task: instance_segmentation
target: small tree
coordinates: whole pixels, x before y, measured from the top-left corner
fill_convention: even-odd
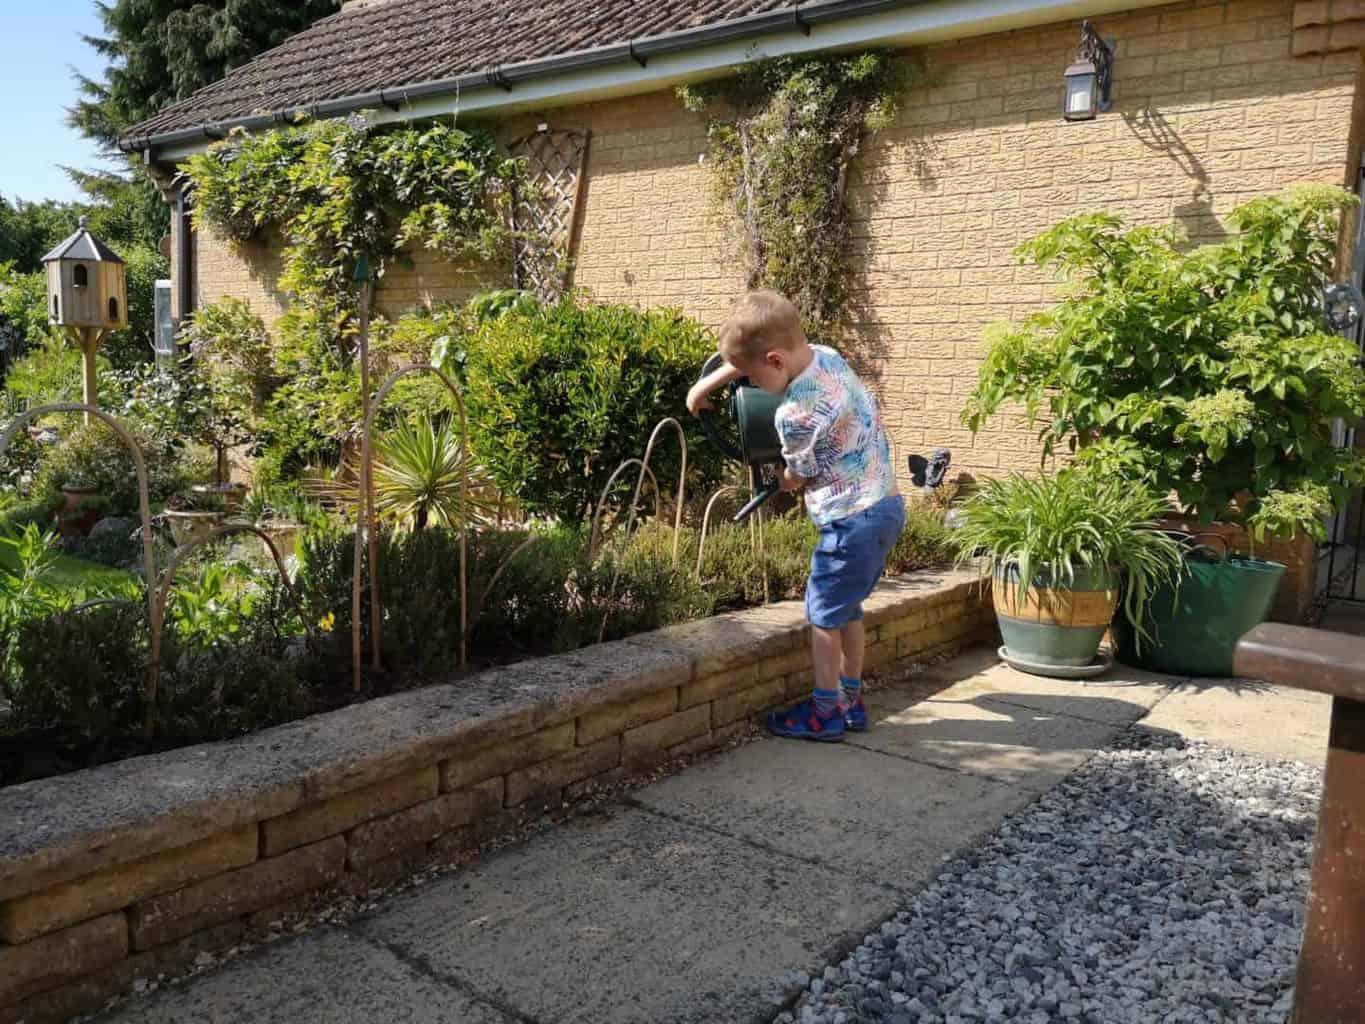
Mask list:
[[[973,431],[1008,403],[1022,403],[1032,421],[1047,412],[1041,435],[1046,456],[1063,444],[1087,461],[1102,463],[1177,495],[1185,510],[1205,521],[1243,517],[1258,538],[1306,531],[1322,539],[1324,518],[1344,501],[1349,486],[1365,478],[1361,455],[1334,447],[1331,424],[1338,417],[1353,421],[1365,414],[1365,378],[1354,343],[1324,331],[1321,292],[1333,273],[1341,213],[1356,201],[1343,189],[1308,185],[1278,197],[1259,198],[1233,210],[1227,219],[1236,232],[1224,242],[1183,252],[1171,230],[1147,227],[1123,230],[1119,218],[1101,213],[1066,220],[1018,249],[1021,260],[1056,269],[1067,283],[1060,303],[1019,323],[992,327],[979,382],[962,416]]]

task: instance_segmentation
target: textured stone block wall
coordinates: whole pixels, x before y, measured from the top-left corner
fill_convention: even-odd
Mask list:
[[[375,701],[223,744],[177,751],[0,791],[0,856],[0,1024],[43,1024],[89,1010],[140,980],[184,970],[202,952],[230,948],[316,893],[363,892],[406,876],[431,858],[458,857],[486,839],[672,759],[724,745],[758,714],[808,691],[812,680],[801,607],[793,602],[679,626],[624,641]],[[945,653],[994,636],[994,619],[979,588],[960,574],[887,582],[868,604],[868,668]]]

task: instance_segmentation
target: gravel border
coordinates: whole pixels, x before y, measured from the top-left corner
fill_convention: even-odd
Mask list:
[[[1110,1024],[1195,1021],[1284,1022],[1290,1006],[1322,771],[1304,763],[1266,760],[1136,726],[1031,805],[1007,819],[979,846],[949,859],[940,874],[846,958],[809,982],[796,1007],[776,1017],[777,1024],[959,1024],[1004,1021]]]

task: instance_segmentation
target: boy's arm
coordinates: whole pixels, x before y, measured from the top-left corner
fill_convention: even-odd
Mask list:
[[[686,404],[689,411],[695,416],[709,407],[709,396],[718,389],[740,378],[744,374],[738,369],[726,363],[692,386],[687,395]]]
[[[837,420],[840,411],[829,402],[822,402],[812,407],[789,407],[777,426],[782,445],[782,455],[787,467],[784,482],[791,476],[803,482],[819,477],[828,470],[834,456],[829,450],[819,451],[820,443]]]

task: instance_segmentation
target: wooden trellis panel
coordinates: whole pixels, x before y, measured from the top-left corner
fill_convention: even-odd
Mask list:
[[[572,254],[590,137],[588,132],[546,129],[537,131],[511,144],[510,154],[526,159],[530,188],[516,199],[513,213],[518,234],[515,245],[514,282],[518,288],[533,291],[544,300],[553,300],[563,294],[570,281]]]

